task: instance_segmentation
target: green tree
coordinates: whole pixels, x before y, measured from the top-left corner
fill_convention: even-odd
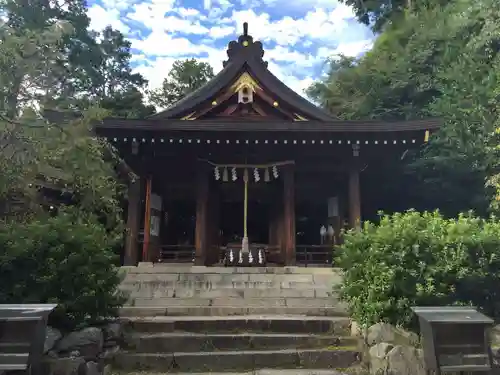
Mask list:
[[[155,113],[156,111],[154,105],[146,105],[144,102],[144,97],[142,93],[133,86],[126,91],[114,93],[114,95],[103,98],[100,102],[100,107],[109,111],[110,115],[115,117],[132,118],[144,118]]]
[[[123,34],[117,30],[115,30],[108,26],[102,31],[99,46],[102,53],[101,60],[98,66],[99,70],[99,77],[100,85],[95,87],[97,96],[102,99],[107,97],[111,97],[120,92],[125,92],[130,89],[143,87],[147,82],[142,75],[132,72],[130,65],[130,60],[132,56],[130,51],[131,45],[130,41],[126,40]]]
[[[149,92],[149,101],[156,106],[162,108],[166,108],[202,86],[214,76],[213,68],[208,63],[200,62],[195,59],[188,59],[184,60],[178,60],[174,62],[172,68],[164,80],[161,88]]]
[[[70,113],[66,121],[48,122],[40,116],[39,105],[44,96],[59,80],[60,72],[58,63],[66,57],[60,43],[73,28],[69,28],[65,21],[51,23],[36,31],[13,24],[0,28],[0,206],[0,246],[2,250],[0,260],[0,303],[56,302],[60,305],[58,311],[71,328],[86,320],[113,315],[124,300],[115,292],[120,281],[112,249],[123,240],[123,223],[120,203],[123,190],[116,171],[117,157],[106,141],[98,139],[91,133],[91,122],[104,114],[99,110],[87,110],[79,118]],[[42,181],[54,190],[71,196],[70,209],[61,205],[49,215],[43,207],[43,194],[36,189]]]
[[[343,3],[352,7],[359,22],[367,25],[371,25],[374,31],[380,31],[388,24],[400,21],[409,13],[438,5],[445,5],[451,1],[449,0],[339,0]]]
[[[363,119],[370,118],[394,120],[428,117],[438,117],[444,119],[442,128],[421,152],[408,159],[413,161],[406,170],[418,176],[422,183],[417,189],[428,206],[439,207],[447,214],[454,215],[460,211],[472,209],[481,214],[486,213],[491,198],[490,189],[484,187],[493,157],[488,148],[489,136],[494,129],[498,103],[496,91],[499,85],[497,69],[498,61],[498,42],[500,14],[492,0],[457,0],[445,6],[439,5],[416,11],[406,17],[404,22],[393,22],[379,37],[372,50],[355,63],[334,62],[324,80],[314,85],[308,92],[313,98],[339,117],[350,119]]]

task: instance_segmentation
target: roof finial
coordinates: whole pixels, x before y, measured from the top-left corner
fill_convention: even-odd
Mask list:
[[[249,23],[245,22],[243,24],[243,34],[244,36],[248,36],[248,24]]]

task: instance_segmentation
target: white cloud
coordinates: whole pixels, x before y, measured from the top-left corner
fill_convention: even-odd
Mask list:
[[[256,38],[265,41],[274,41],[282,45],[294,45],[304,38],[319,40],[324,43],[331,43],[338,40],[341,33],[345,32],[348,27],[348,21],[355,17],[351,8],[344,5],[338,5],[332,10],[320,8],[307,12],[302,18],[294,18],[286,16],[278,20],[271,21],[269,13],[263,13],[257,14],[254,10],[234,11],[231,17],[240,29],[243,22],[248,22],[251,29],[251,34]]]
[[[99,5],[93,5],[88,11],[88,15],[91,20],[90,29],[97,31],[101,31],[109,25],[114,28],[124,33],[128,33],[130,30],[128,26],[123,23],[120,19],[120,13],[118,9],[106,9]]]
[[[178,8],[176,11],[182,16],[188,18],[198,17],[200,20],[200,18],[204,18],[198,10],[193,8]]]
[[[249,22],[249,32],[255,39],[263,42],[265,51],[264,59],[269,62],[269,68],[276,76],[300,94],[313,82],[325,58],[341,53],[350,56],[357,56],[371,47],[372,40],[366,40],[363,27],[358,25],[354,29],[350,26],[354,17],[352,9],[333,0],[239,0],[243,7],[238,5],[238,1],[228,0],[205,0],[199,3],[203,6],[202,10],[182,6],[182,0],[102,0],[102,5],[94,5],[89,10],[93,28],[100,30],[109,24],[128,34],[131,39],[132,47],[141,52],[133,57],[136,72],[143,74],[149,81],[152,88],[159,87],[171,68],[174,60],[195,57],[201,61],[209,62],[217,73],[222,67],[222,62],[227,59],[225,47],[214,48],[220,39],[235,40],[242,31],[243,22]],[[137,24],[141,26],[131,31],[125,23],[127,19],[133,21],[130,26]],[[279,14],[293,10],[294,17]],[[148,35],[143,39],[131,36]],[[356,38],[356,32],[362,33]]]
[[[105,8],[108,9],[115,9],[119,11],[127,9],[131,4],[131,1],[127,0],[103,0],[102,2]]]
[[[235,33],[235,28],[231,26],[225,26],[223,27],[219,26],[215,26],[211,28],[210,29],[208,35],[212,38],[217,39],[236,34]]]

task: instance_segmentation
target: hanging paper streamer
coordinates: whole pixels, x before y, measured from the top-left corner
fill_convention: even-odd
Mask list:
[[[258,168],[255,168],[254,171],[254,176],[255,182],[259,182],[260,181],[260,177]]]
[[[273,177],[276,179],[279,177],[278,173],[278,169],[276,165],[273,165],[272,168]]]
[[[227,182],[231,179],[234,183],[238,178],[238,173],[246,174],[250,179],[249,173],[253,174],[252,180],[259,183],[262,179],[265,182],[269,182],[273,179],[278,179],[279,175],[278,166],[293,164],[293,161],[277,162],[266,164],[216,164],[206,160],[205,161],[214,167],[214,176],[217,181],[222,180],[223,182]],[[230,172],[231,176],[228,176]],[[247,183],[251,181],[247,181]]]

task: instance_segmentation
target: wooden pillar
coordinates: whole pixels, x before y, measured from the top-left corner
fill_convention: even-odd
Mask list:
[[[137,265],[138,251],[138,244],[137,240],[139,227],[140,207],[140,190],[141,184],[139,178],[129,184],[128,191],[128,206],[126,234],[124,260],[123,262],[125,266],[133,266]]]
[[[348,185],[349,194],[348,192],[349,207],[349,223],[351,228],[361,229],[361,211],[360,204],[361,206],[360,197],[360,183],[359,170],[356,168],[351,168],[349,172]]]
[[[282,224],[283,220],[283,206],[279,200],[273,199],[270,206],[269,219],[269,246],[271,247],[271,251],[269,253],[268,262],[273,263],[284,264],[284,251],[282,246],[283,242],[282,240],[283,236]],[[278,195],[281,196],[281,193]]]
[[[218,263],[220,259],[220,191],[214,186],[209,184],[209,199],[207,217],[207,229],[208,233],[207,238],[207,246],[206,265],[212,265]]]
[[[284,251],[284,257],[285,265],[290,266],[296,264],[295,243],[295,192],[294,165],[289,165],[284,168]]]
[[[205,265],[206,257],[207,253],[208,237],[207,219],[208,215],[209,191],[209,185],[208,176],[203,165],[199,165],[198,169],[197,182],[196,214],[195,245],[195,265]]]
[[[144,224],[143,237],[142,260],[144,262],[149,262],[150,260],[149,250],[150,234],[151,209],[151,202],[152,182],[152,178],[153,177],[149,176],[146,181],[145,198],[145,203]]]

